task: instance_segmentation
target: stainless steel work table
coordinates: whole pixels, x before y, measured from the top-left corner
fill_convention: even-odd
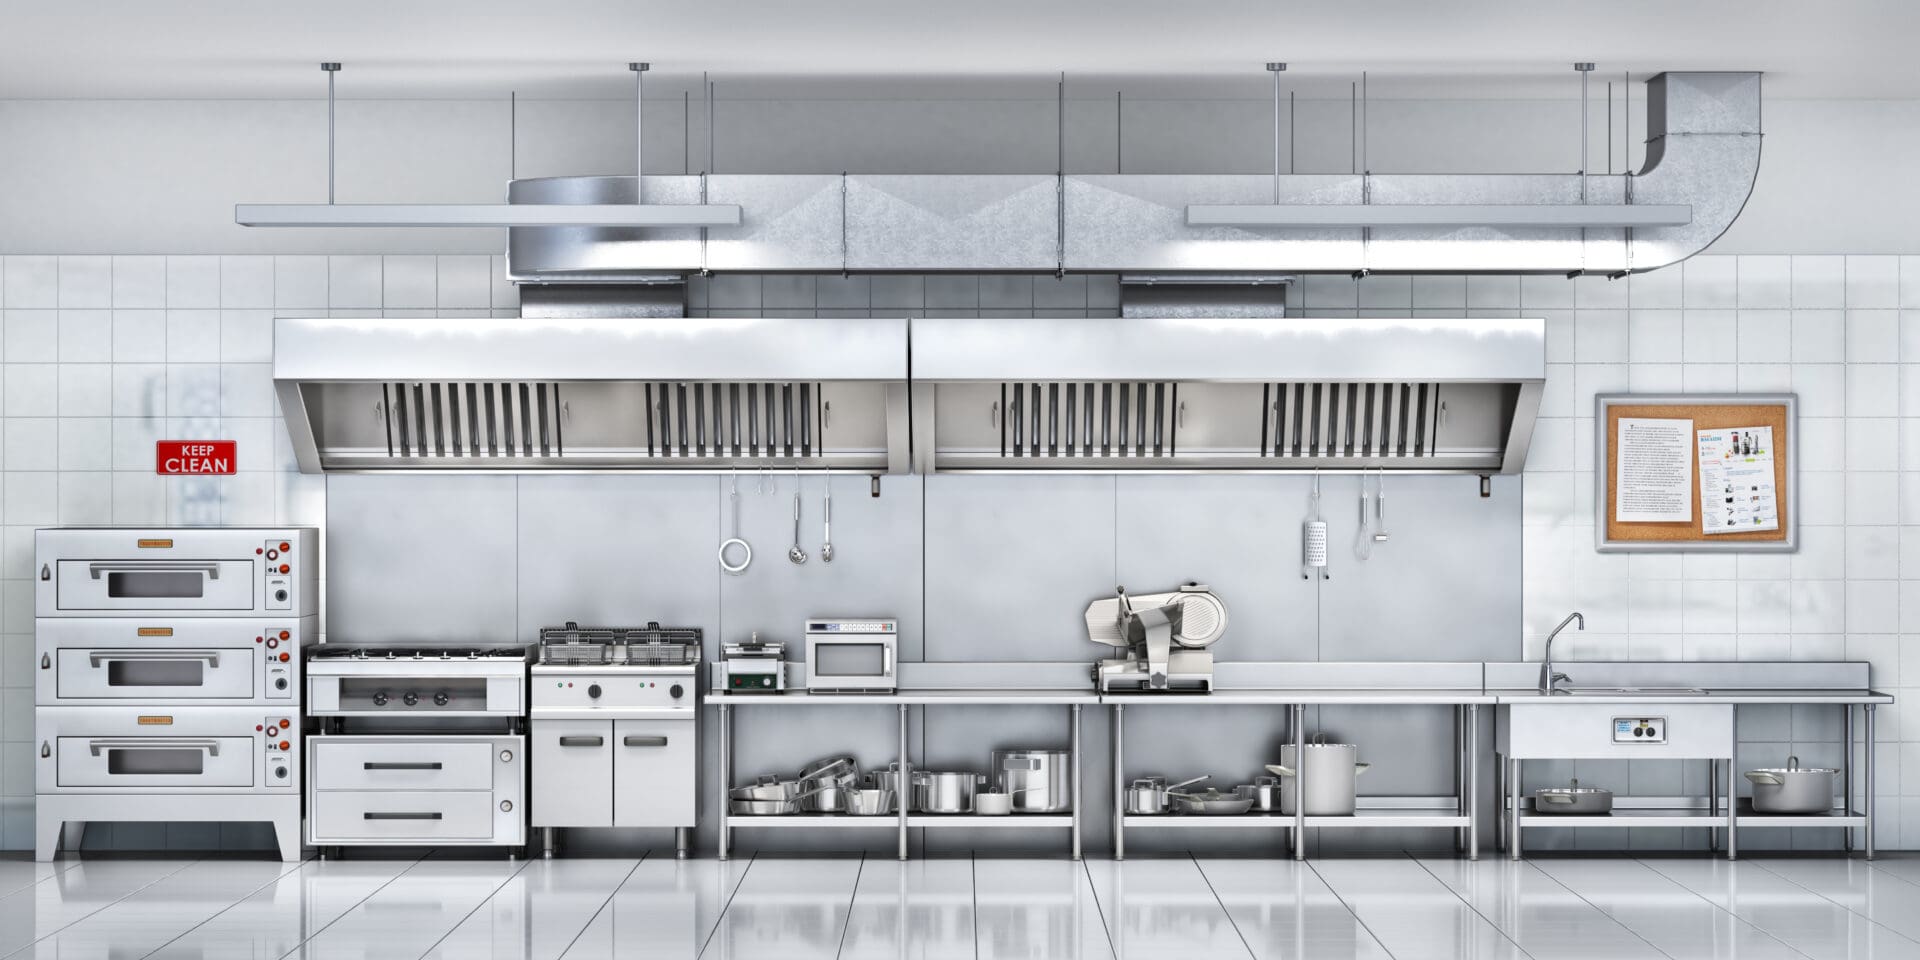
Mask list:
[[[718,859],[729,858],[732,830],[737,827],[777,829],[868,829],[890,827],[898,831],[898,859],[907,860],[909,828],[1064,829],[1071,831],[1071,858],[1081,859],[1082,813],[1081,792],[1081,707],[1100,703],[1095,691],[1062,689],[927,688],[899,690],[891,693],[846,693],[792,690],[777,694],[740,694],[710,693],[704,702],[718,709],[722,778],[728,789],[720,790]],[[843,814],[806,814],[763,816],[735,816],[730,813],[728,790],[734,785],[731,710],[736,707],[765,708],[852,705],[896,708],[898,720],[898,758],[900,783],[910,783],[912,767],[908,752],[909,706],[1065,706],[1070,714],[1070,748],[1071,810],[1065,814],[1011,814],[1003,816],[916,813],[909,810],[909,796],[898,797],[899,812],[893,816],[858,816]]]
[[[1867,663],[1819,663],[1633,664],[1568,662],[1564,665],[1578,676],[1574,690],[1616,689],[1620,692],[1542,694],[1537,685],[1538,664],[1488,664],[1488,691],[1503,706],[1599,707],[1611,705],[1638,710],[1679,705],[1728,705],[1733,712],[1733,731],[1719,756],[1709,758],[1708,797],[1616,797],[1612,813],[1588,816],[1534,813],[1523,787],[1523,757],[1495,756],[1496,777],[1501,803],[1500,843],[1514,860],[1522,856],[1522,830],[1532,828],[1707,827],[1716,847],[1724,830],[1727,859],[1737,858],[1739,827],[1846,829],[1846,850],[1854,849],[1853,829],[1859,829],[1866,858],[1875,858],[1874,821],[1875,762],[1873,745],[1876,706],[1893,702],[1893,696],[1869,688]],[[1738,710],[1741,705],[1822,705],[1843,710],[1842,805],[1827,811],[1805,814],[1766,814],[1753,812],[1750,802],[1736,799]],[[1855,748],[1861,744],[1862,798],[1855,808]],[[1701,689],[1702,693],[1660,692],[1660,687]],[[1521,688],[1520,677],[1534,672],[1535,682]],[[1722,789],[1721,763],[1726,771]]]
[[[1282,670],[1293,680],[1321,680],[1326,687],[1219,687],[1208,693],[1110,693],[1101,698],[1110,708],[1114,795],[1114,859],[1124,859],[1126,829],[1215,829],[1241,827],[1287,830],[1293,859],[1304,860],[1307,827],[1362,828],[1449,828],[1455,831],[1456,847],[1473,859],[1478,859],[1478,709],[1496,700],[1483,692],[1480,663],[1376,664],[1315,663],[1311,664],[1221,664],[1222,680],[1252,681]],[[1130,815],[1125,812],[1124,715],[1129,707],[1234,706],[1286,706],[1296,757],[1304,756],[1306,707],[1327,705],[1454,706],[1455,793],[1448,797],[1357,797],[1354,815],[1309,816],[1298,802],[1294,814],[1266,813],[1228,816]],[[1450,687],[1340,686],[1372,679],[1389,681],[1422,674],[1459,685]],[[1305,795],[1296,783],[1296,797]]]

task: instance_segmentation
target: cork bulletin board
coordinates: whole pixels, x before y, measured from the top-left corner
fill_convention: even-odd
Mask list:
[[[1596,549],[1602,552],[1715,552],[1785,552],[1795,550],[1797,517],[1796,398],[1790,394],[1714,395],[1657,395],[1609,394],[1596,396],[1595,425]],[[1690,520],[1645,520],[1635,513],[1622,520],[1623,503],[1615,484],[1621,469],[1621,420],[1656,421],[1678,426],[1684,421],[1689,448],[1686,460],[1691,503]],[[1730,431],[1734,437],[1763,436],[1760,427],[1770,432],[1775,526],[1771,529],[1708,531],[1708,511],[1721,505],[1717,486],[1712,503],[1702,503],[1702,477],[1708,468],[1700,462],[1707,440],[1700,431]]]

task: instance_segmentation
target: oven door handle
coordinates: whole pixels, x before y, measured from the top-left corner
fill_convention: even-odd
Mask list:
[[[220,653],[215,651],[171,650],[113,650],[109,651],[91,651],[88,656],[90,665],[96,668],[115,661],[205,661],[210,668],[218,668]]]
[[[368,761],[363,763],[363,769],[369,771],[422,770],[443,770],[443,762],[384,762]]]
[[[604,737],[596,735],[580,735],[578,736],[562,736],[558,738],[559,745],[563,747],[599,747],[605,744]]]
[[[623,744],[628,747],[664,747],[668,745],[668,736],[645,736],[631,735],[624,737]]]
[[[180,738],[154,737],[150,738],[97,738],[89,740],[90,755],[99,756],[102,750],[121,749],[203,749],[213,758],[219,755],[219,741],[212,738]]]
[[[439,812],[417,812],[395,811],[391,812],[375,811],[365,811],[363,815],[363,820],[371,821],[378,820],[424,820],[437,821],[443,819],[443,814]]]
[[[91,578],[98,581],[103,573],[120,572],[192,571],[204,572],[209,579],[219,580],[221,563],[217,562],[155,561],[106,561],[89,563],[88,567]]]

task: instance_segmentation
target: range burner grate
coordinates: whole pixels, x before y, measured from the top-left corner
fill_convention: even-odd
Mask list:
[[[683,666],[695,664],[700,658],[703,630],[696,627],[663,627],[657,622],[650,622],[644,627],[584,627],[569,621],[564,627],[547,627],[540,631],[540,662],[544,664]]]

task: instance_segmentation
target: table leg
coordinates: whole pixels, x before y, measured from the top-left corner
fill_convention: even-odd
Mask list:
[[[1509,858],[1516,861],[1522,858],[1522,802],[1523,761],[1517,758],[1509,760],[1506,774],[1508,783],[1510,808],[1508,815],[1510,827],[1508,842]]]
[[[1479,705],[1473,704],[1467,706],[1467,768],[1466,803],[1468,820],[1467,837],[1467,852],[1470,860],[1479,860],[1478,817],[1479,802],[1478,783],[1478,750]]]
[[[1496,801],[1496,819],[1495,830],[1496,852],[1505,853],[1509,830],[1506,797],[1506,764],[1505,755],[1496,749],[1492,754],[1493,764],[1493,791]],[[1495,742],[1498,743],[1498,717],[1496,712],[1495,725]]]
[[[1737,841],[1737,814],[1738,808],[1735,778],[1736,756],[1729,756],[1725,762],[1726,771],[1725,792],[1726,806],[1727,860],[1737,859],[1738,850]]]
[[[910,765],[908,757],[908,739],[909,721],[908,706],[901,703],[898,707],[898,754],[900,761],[900,775],[899,784],[906,790],[906,796],[897,798],[898,814],[898,859],[904,861],[908,859],[908,821],[912,784]]]
[[[729,792],[733,783],[730,705],[722,703],[718,706],[720,762],[719,767],[723,783],[718,793],[720,810],[717,856],[720,861],[729,860],[730,848],[730,825]]]
[[[1295,813],[1293,829],[1293,856],[1296,861],[1304,860],[1306,842],[1305,829],[1305,799],[1307,795],[1304,779],[1305,764],[1304,705],[1294,704],[1291,709],[1292,736],[1295,749],[1294,755],[1295,767]]]
[[[1719,778],[1720,774],[1717,760],[1708,759],[1709,769],[1709,817],[1717,815],[1719,811]],[[1719,827],[1709,827],[1709,851],[1715,851],[1719,849],[1718,836]]]
[[[1072,847],[1071,858],[1076,861],[1081,860],[1082,848],[1082,753],[1081,722],[1082,716],[1081,705],[1074,704],[1070,706],[1071,714],[1070,762],[1072,823]]]
[[[1453,709],[1454,789],[1453,795],[1456,802],[1456,816],[1465,814],[1465,782],[1464,705],[1455,705]],[[1453,829],[1456,854],[1464,854],[1466,849],[1466,832],[1464,828]]]
[[[1843,808],[1845,813],[1850,816],[1855,812],[1854,765],[1855,737],[1853,709],[1852,704],[1843,704],[1841,708],[1843,715],[1843,746],[1844,754],[1842,760],[1843,784]],[[1849,853],[1854,849],[1855,843],[1854,831],[1850,828],[1845,831],[1845,848]]]
[[[1875,786],[1875,732],[1876,704],[1868,703],[1863,706],[1863,762],[1864,784],[1863,810],[1865,818],[1864,837],[1865,856],[1869,861],[1876,858],[1874,831]]]
[[[1114,860],[1124,861],[1124,823],[1126,794],[1123,761],[1123,750],[1124,706],[1114,703],[1110,717],[1111,762],[1114,785],[1114,807],[1113,838]]]

